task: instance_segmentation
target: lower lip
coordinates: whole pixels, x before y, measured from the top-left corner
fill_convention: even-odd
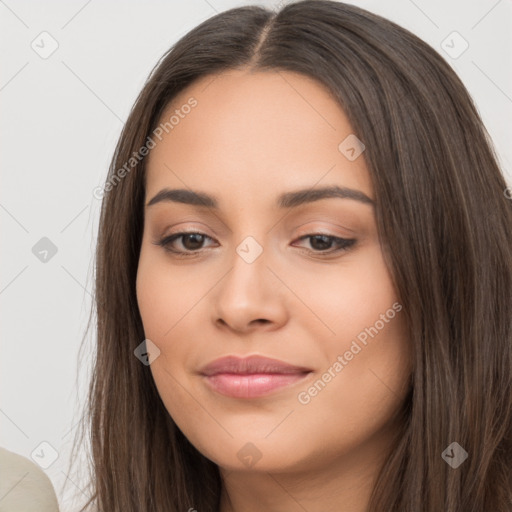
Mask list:
[[[305,373],[279,374],[232,374],[228,373],[209,376],[205,377],[206,381],[213,390],[223,395],[238,398],[254,398],[267,395],[277,390],[291,385],[303,380],[310,372]]]

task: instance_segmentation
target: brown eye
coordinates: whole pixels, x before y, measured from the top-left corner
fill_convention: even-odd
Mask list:
[[[348,239],[337,237],[332,235],[318,234],[310,234],[302,237],[298,240],[310,239],[310,246],[314,249],[310,252],[320,253],[320,254],[324,253],[329,254],[346,250],[355,244],[356,240],[354,239]],[[335,249],[331,249],[333,245],[335,245]]]
[[[180,232],[166,237],[155,243],[158,245],[163,247],[170,252],[184,254],[198,252],[203,249],[203,245],[206,239],[213,240],[205,234],[198,232]],[[175,242],[181,240],[181,247],[176,248]]]
[[[181,235],[182,239],[182,245],[188,250],[195,250],[200,249],[204,241],[205,236],[201,234],[197,233],[190,233],[188,234]]]

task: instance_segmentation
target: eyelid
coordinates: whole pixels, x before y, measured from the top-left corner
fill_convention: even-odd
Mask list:
[[[326,228],[322,227],[317,229],[309,227],[310,228],[304,228],[307,234],[324,234],[327,236],[350,237],[356,236],[356,231],[346,226],[332,222],[322,219],[315,219],[315,220],[302,223],[296,228],[300,229],[304,226],[314,225],[318,223],[321,223],[332,226],[331,228]],[[330,231],[334,230],[341,231],[339,234],[335,234]],[[327,233],[322,233],[322,230],[327,230]],[[343,235],[343,230],[347,234]]]

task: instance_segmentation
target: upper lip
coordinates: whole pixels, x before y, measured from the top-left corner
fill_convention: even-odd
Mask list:
[[[230,356],[223,357],[215,360],[203,367],[200,371],[201,375],[210,376],[223,373],[242,374],[254,374],[258,373],[275,374],[283,374],[306,373],[313,370],[305,367],[293,365],[276,359],[255,355],[246,357]]]

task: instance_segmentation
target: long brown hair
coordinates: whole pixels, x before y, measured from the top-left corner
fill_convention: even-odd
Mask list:
[[[147,143],[163,112],[176,95],[199,78],[236,68],[299,72],[326,85],[348,117],[355,133],[366,145],[364,156],[373,184],[376,201],[376,218],[384,254],[402,303],[414,351],[414,369],[411,391],[404,405],[402,428],[375,485],[368,511],[406,512],[503,512],[512,510],[511,460],[512,456],[512,205],[489,138],[470,96],[450,66],[430,46],[396,24],[356,7],[337,2],[310,0],[285,5],[278,13],[255,6],[232,9],[208,19],[177,42],[154,68],[134,105],[117,145],[104,190],[96,255],[96,285],[97,343],[85,422],[77,437],[77,446],[88,430],[91,447],[91,498],[82,510],[94,506],[105,512],[185,511],[192,507],[201,512],[218,511],[221,483],[218,466],[198,452],[178,429],[162,403],[148,368],[132,354],[145,337],[134,290],[142,236],[146,157],[125,165]],[[450,466],[441,455],[452,442],[458,443],[469,456],[457,469]]]

